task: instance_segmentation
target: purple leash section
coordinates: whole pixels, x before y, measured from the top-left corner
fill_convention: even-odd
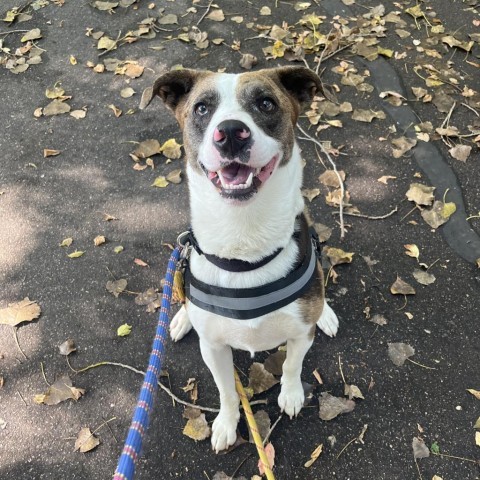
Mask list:
[[[143,439],[148,426],[150,413],[153,408],[155,395],[158,388],[159,375],[164,358],[164,350],[169,322],[169,316],[174,276],[182,248],[181,246],[177,246],[170,257],[165,278],[161,307],[155,336],[148,366],[128,433],[113,479],[118,480],[133,480],[137,460],[141,452]]]

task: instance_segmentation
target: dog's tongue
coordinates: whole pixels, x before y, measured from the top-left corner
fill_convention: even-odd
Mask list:
[[[238,185],[246,183],[248,177],[253,170],[253,169],[247,166],[236,163],[233,163],[221,169],[222,176],[227,183],[233,185]]]

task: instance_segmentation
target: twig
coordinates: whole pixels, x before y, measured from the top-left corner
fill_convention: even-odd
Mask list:
[[[387,218],[392,215],[398,211],[398,207],[395,207],[393,210],[386,214],[381,216],[371,216],[362,214],[354,213],[344,212],[344,215],[357,217],[364,218],[372,220],[379,220]],[[336,212],[332,212],[332,215],[339,215],[339,212],[335,211]]]
[[[19,391],[17,389],[17,394],[18,394],[25,405],[26,406],[28,406],[25,400]]]
[[[117,417],[113,417],[108,420],[103,422],[100,426],[93,431],[91,435],[93,435],[110,422],[114,420],[116,420]]]
[[[346,444],[335,458],[335,462],[351,444],[356,441],[360,441],[363,445],[364,443],[363,438],[367,430],[369,424],[365,424],[362,429],[359,435],[356,437],[352,439]]]
[[[436,370],[436,368],[434,367],[425,366],[425,365],[419,363],[414,361],[409,358],[407,358],[407,360],[416,365],[426,369],[432,370]]]
[[[142,371],[130,366],[121,363],[105,361],[90,365],[81,369],[77,370],[72,367],[67,357],[66,356],[67,363],[70,369],[76,373],[82,373],[91,369],[94,368],[106,365],[116,366],[124,368],[132,371],[145,377],[145,372]],[[199,405],[190,403],[183,400],[178,397],[167,387],[158,381],[157,383],[159,387],[163,390],[173,399],[179,403],[183,405],[205,411],[217,413],[220,409],[210,407],[206,407]],[[269,400],[263,399],[250,402],[251,405],[263,404],[267,404]],[[42,369],[43,372],[43,366]]]
[[[340,232],[341,230],[340,238],[343,239],[345,235],[345,231],[343,215],[343,203],[345,192],[343,181],[337,169],[336,165],[331,158],[330,154],[328,152],[324,147],[322,143],[312,137],[301,127],[298,124],[297,127],[307,139],[319,146],[322,151],[326,156],[332,166],[335,173],[338,179],[340,186],[340,191],[341,195],[339,207],[340,225]]]
[[[253,454],[250,454],[246,456],[240,463],[232,474],[230,478],[232,478],[232,480],[239,471],[242,466],[252,455]]]
[[[213,0],[210,0],[210,1],[204,13],[201,17],[197,23],[197,26],[202,22],[205,17],[209,12],[212,4],[213,2]]]
[[[341,356],[339,354],[338,359],[339,368],[341,375],[342,379],[344,384],[346,385],[346,381],[343,372],[341,360]]]
[[[414,206],[416,207],[414,207],[406,214],[400,219],[400,222],[404,220],[407,217],[416,209],[417,209],[417,205]]]
[[[437,455],[441,457],[443,457],[465,461],[477,464],[480,462],[476,460],[463,457],[460,457],[452,455],[440,453],[436,453],[432,452],[432,454]]]
[[[0,31],[0,36],[4,35],[6,36],[13,33],[26,33],[30,30],[11,30],[13,31],[1,32]]]
[[[420,469],[416,458],[414,458],[414,459],[416,466],[419,476],[420,480],[423,480],[423,477],[422,477]]]
[[[13,335],[17,346],[19,351],[23,355],[24,359],[28,361],[28,358],[23,351],[20,346],[17,335],[17,327],[13,326]]]
[[[461,103],[461,105],[474,112],[477,117],[480,117],[480,114],[472,107],[465,103]]]
[[[103,419],[105,423],[110,431],[111,434],[116,443],[118,444],[118,441],[115,435],[108,422],[106,422],[103,418],[102,416],[102,421]]]
[[[48,381],[46,377],[43,365],[43,362],[40,362],[41,372],[43,376],[45,382],[48,386],[52,386],[51,385]]]
[[[283,416],[282,412],[277,419],[271,427],[267,433],[263,441],[263,442],[264,447],[267,443],[273,431],[282,418]]]

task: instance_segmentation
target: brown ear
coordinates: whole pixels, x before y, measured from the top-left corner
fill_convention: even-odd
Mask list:
[[[140,104],[140,109],[146,108],[150,103],[154,96],[158,95],[163,101],[169,109],[175,112],[176,108],[182,99],[189,93],[201,72],[188,69],[182,69],[169,72],[159,77],[155,82],[153,86],[144,90]]]
[[[273,70],[273,71],[277,76],[280,83],[288,92],[293,98],[297,100],[301,108],[308,106],[313,99],[316,93],[322,90],[321,82],[319,76],[311,70],[304,67],[280,67]]]

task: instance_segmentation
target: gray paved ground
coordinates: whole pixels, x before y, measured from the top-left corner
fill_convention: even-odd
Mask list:
[[[0,193],[0,308],[29,296],[41,305],[42,317],[17,329],[18,341],[28,360],[18,351],[10,326],[0,326],[0,464],[0,479],[107,479],[113,474],[141,382],[141,376],[117,367],[100,367],[72,377],[74,384],[87,392],[78,402],[68,401],[55,406],[37,405],[32,399],[47,388],[41,372],[42,363],[49,383],[70,371],[56,346],[71,336],[79,348],[70,361],[78,368],[105,360],[145,369],[157,316],[135,304],[133,295],[123,294],[116,298],[105,290],[107,280],[127,278],[129,291],[140,292],[160,285],[168,255],[167,247],[189,223],[186,182],[162,189],[151,186],[155,178],[182,166],[178,159],[167,165],[164,157],[154,156],[156,170],[135,171],[129,155],[136,142],[156,137],[161,142],[173,137],[182,141],[177,125],[158,102],[144,112],[138,111],[139,93],[172,65],[238,72],[240,54],[229,47],[240,40],[242,53],[256,54],[259,68],[287,64],[282,58],[267,61],[261,49],[273,44],[267,39],[245,40],[261,33],[255,26],[288,23],[300,31],[307,29],[296,23],[306,12],[326,16],[318,31],[329,34],[335,14],[350,21],[349,26],[361,25],[355,18],[372,12],[379,2],[369,0],[347,7],[338,0],[312,1],[307,11],[294,11],[293,2],[268,2],[272,16],[258,16],[263,2],[216,1],[226,14],[225,22],[202,21],[198,27],[212,39],[225,38],[224,44],[203,49],[172,39],[198,22],[205,8],[185,14],[190,2],[139,2],[110,14],[79,1],[65,0],[26,7],[31,20],[0,25],[0,39],[14,54],[23,33],[4,34],[12,30],[41,29],[42,63],[16,75],[0,64]],[[334,229],[328,244],[355,253],[353,264],[337,266],[338,284],[328,283],[327,294],[342,323],[337,338],[331,340],[319,334],[305,362],[303,379],[315,385],[311,371],[317,367],[325,382],[314,389],[314,399],[296,420],[282,419],[270,437],[276,449],[275,472],[278,479],[431,479],[435,474],[445,480],[480,479],[474,425],[480,414],[479,401],[465,389],[480,389],[479,325],[479,268],[480,196],[479,147],[472,142],[480,129],[479,16],[475,1],[439,1],[418,3],[429,22],[404,13],[415,1],[384,2],[386,9],[362,21],[383,25],[386,15],[396,9],[405,26],[389,22],[378,44],[398,54],[370,63],[346,48],[324,62],[323,81],[335,102],[351,102],[353,108],[384,110],[394,115],[365,124],[351,119],[351,112],[338,115],[344,127],[324,129],[319,137],[342,149],[334,162],[345,171],[352,204],[366,216],[384,215],[397,206],[399,212],[382,220],[345,217],[348,232],[342,242],[333,208],[325,204],[326,187],[317,181],[324,169],[310,143],[301,141],[306,163],[305,188],[320,188],[321,194],[310,204],[314,219]],[[251,477],[257,472],[254,446],[245,444],[227,455],[213,455],[207,441],[197,443],[183,435],[182,408],[160,393],[136,478],[212,479],[218,470],[231,475],[245,458],[237,476]],[[456,102],[449,122],[467,136],[452,141],[473,147],[466,163],[451,158],[444,143],[433,135],[428,148],[421,143],[400,158],[393,158],[390,139],[415,135],[409,115],[440,128],[447,114],[429,102],[416,101],[410,87],[424,87],[435,100],[442,90]],[[188,400],[181,388],[191,376],[199,380],[199,404],[217,406],[217,393],[200,355],[194,332],[177,345],[168,345],[166,366],[174,393]],[[435,231],[425,224],[404,196],[413,181],[436,186],[435,199],[454,201],[458,209],[449,222]],[[85,35],[87,27],[113,37],[134,29],[145,18],[164,14],[178,14],[178,25],[165,24],[154,39],[142,39],[99,57],[95,39]],[[337,362],[340,355],[347,382],[357,385],[365,395],[352,412],[325,423],[318,418],[317,397],[326,391],[341,397],[344,387]],[[86,118],[77,120],[67,114],[35,119],[33,111],[50,103],[44,92],[59,81],[73,110],[86,108]],[[126,76],[94,72],[85,65],[111,58],[136,61],[146,69],[141,77],[128,81]],[[98,432],[102,444],[87,454],[73,452],[74,438],[82,426],[94,429],[112,417],[117,417]],[[416,244],[437,281],[428,287],[418,284],[412,275],[417,262],[404,254],[404,244]],[[367,93],[341,83],[342,75],[331,71],[345,61],[377,88]],[[415,347],[414,361],[435,370],[409,363],[397,368],[386,355],[388,342],[403,342]],[[421,436],[429,448],[436,441],[442,452],[465,460],[433,456],[414,462],[411,444],[414,436]],[[392,296],[389,289],[398,274],[417,289],[414,297]],[[403,107],[393,108],[378,97],[385,85],[406,97]],[[468,54],[437,39],[449,35],[464,43],[472,33],[474,42]],[[278,416],[277,387],[260,396],[268,399],[267,410],[273,422]],[[325,451],[310,470],[302,466],[320,442]],[[388,325],[377,326],[366,319],[365,309],[388,318]],[[422,78],[433,74],[449,83],[428,88]],[[134,327],[129,337],[116,337],[117,327],[127,322]],[[246,372],[252,359],[239,351],[234,360]],[[15,0],[2,0],[0,15],[22,5]],[[364,425],[368,425],[363,444],[355,441],[336,459],[346,444],[359,435]],[[130,85],[138,94],[124,100],[119,92]],[[104,234],[108,243],[94,248],[93,238]],[[44,148],[60,150],[59,156],[43,158]],[[386,186],[376,180],[385,174],[397,177]],[[75,239],[71,247],[62,249],[58,244],[67,237]],[[107,106],[112,104],[124,111],[118,119]],[[76,249],[86,252],[80,259],[66,257]],[[394,30],[407,30],[411,35],[401,40]],[[148,269],[134,264],[135,257],[149,263]],[[362,255],[378,261],[370,270]],[[431,26],[443,25],[445,33],[432,33]],[[244,15],[243,23],[234,23],[230,17]],[[106,223],[104,213],[118,218]],[[308,64],[314,68],[313,55],[307,55]],[[125,247],[122,253],[113,253],[117,245]]]

